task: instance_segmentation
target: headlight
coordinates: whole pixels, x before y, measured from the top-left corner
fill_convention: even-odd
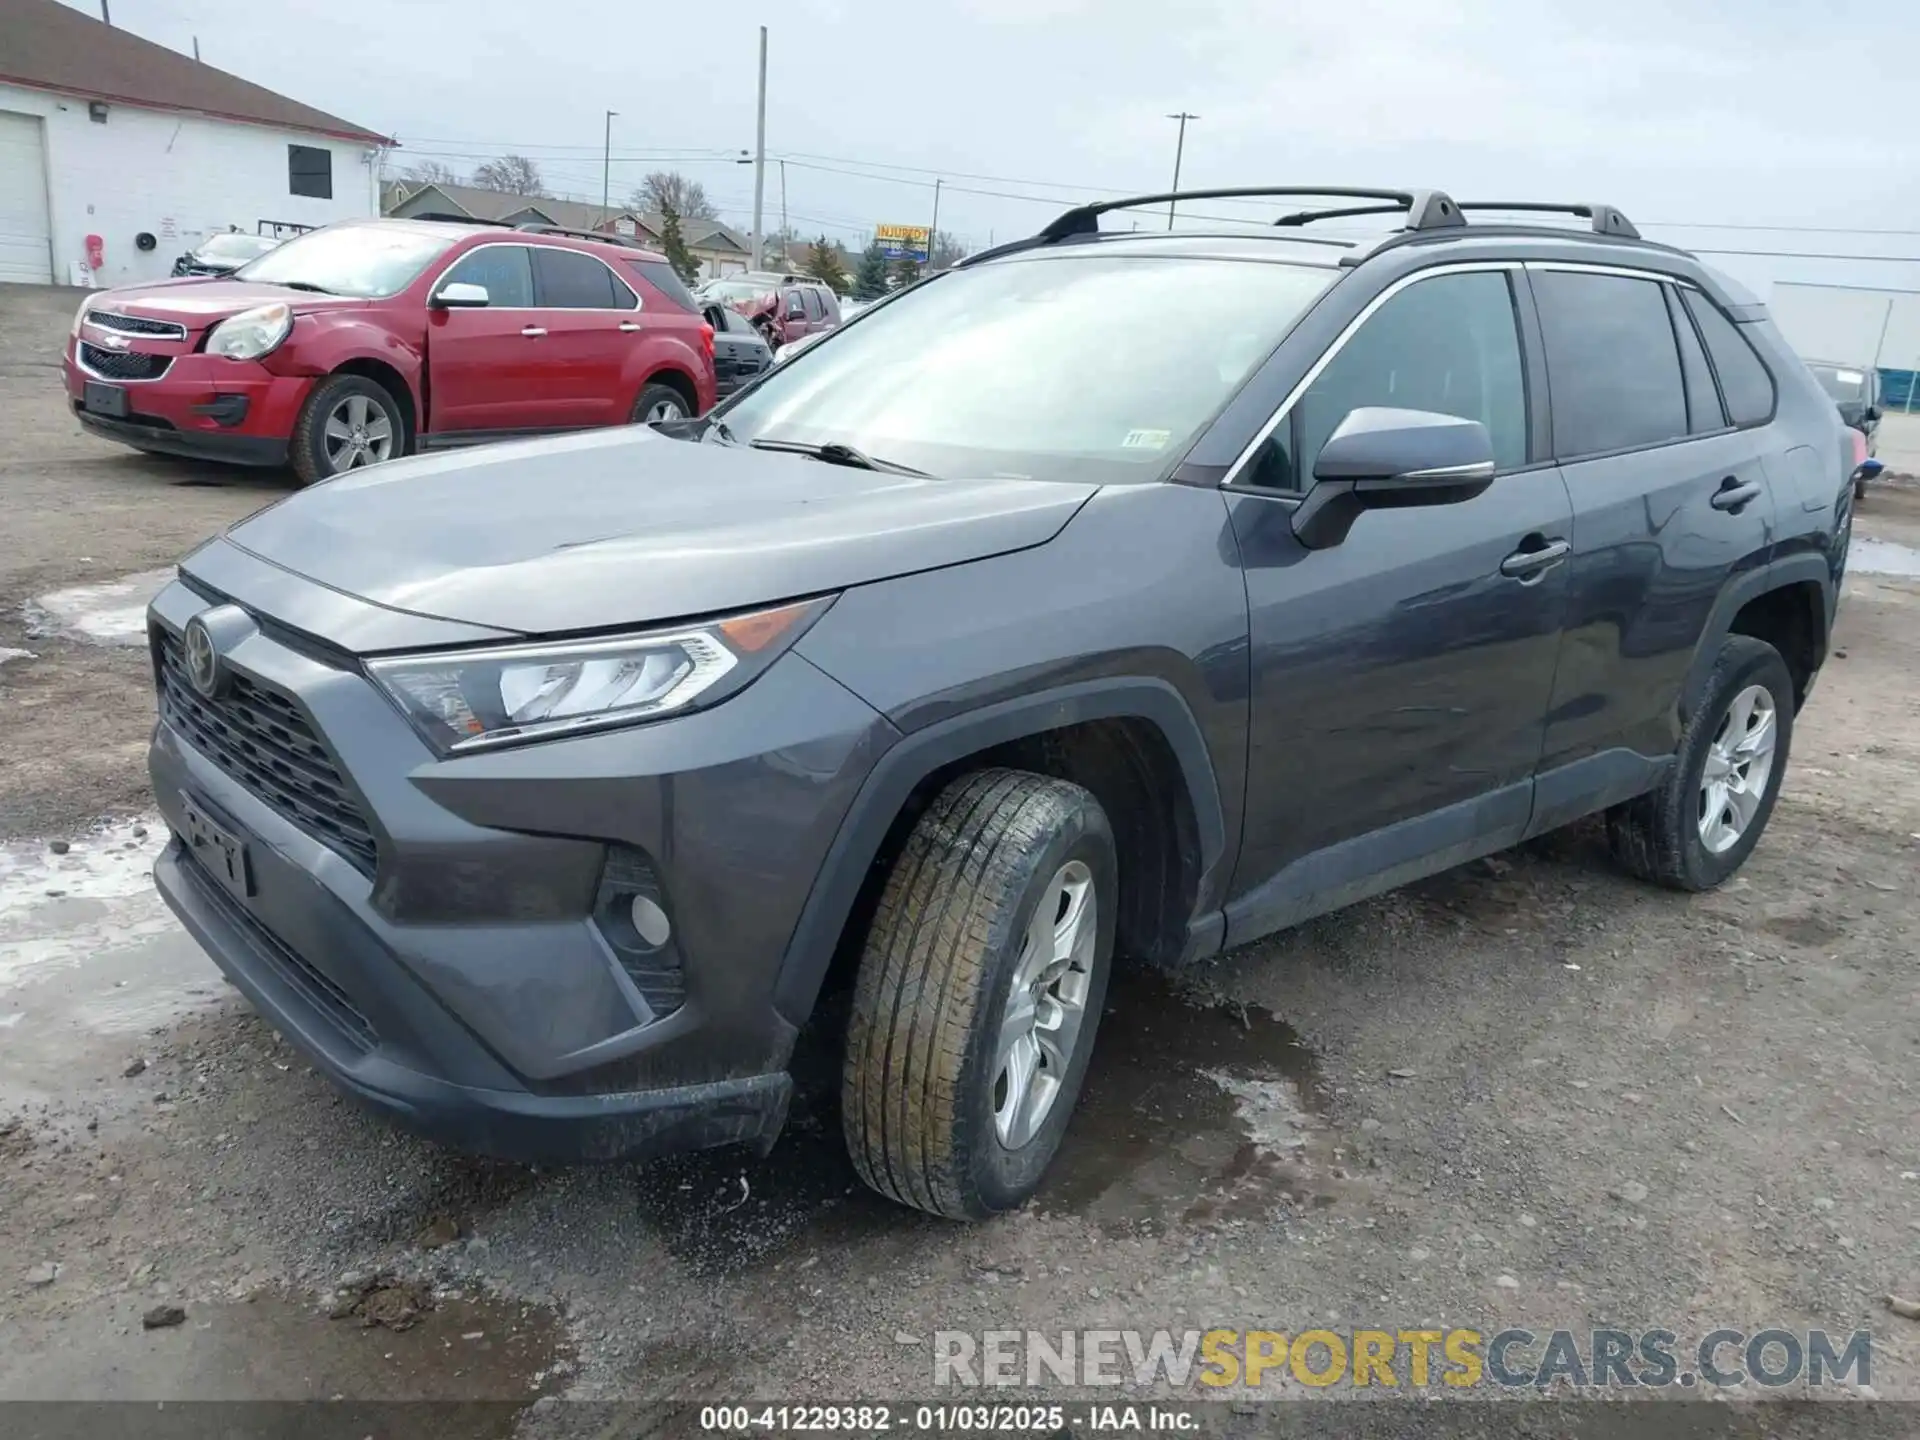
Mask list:
[[[368,661],[367,669],[429,743],[443,753],[463,752],[513,741],[615,726],[656,718],[714,702],[742,688],[799,637],[830,601],[820,598],[700,624],[636,636],[402,656]]]
[[[223,321],[214,327],[207,341],[207,353],[240,360],[254,360],[267,355],[284,341],[292,327],[292,312],[285,303],[275,302],[249,310]]]

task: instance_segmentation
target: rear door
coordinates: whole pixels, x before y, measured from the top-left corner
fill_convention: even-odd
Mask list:
[[[1774,402],[1771,378],[1751,348],[1703,293],[1658,275],[1556,262],[1528,265],[1547,358],[1554,448],[1574,504],[1573,555],[1567,627],[1546,735],[1534,830],[1542,830],[1613,798],[1594,787],[1637,788],[1650,761],[1672,753],[1678,740],[1677,699],[1715,601],[1736,570],[1766,560],[1774,528],[1773,500],[1764,463]]]
[[[643,322],[638,294],[595,255],[556,246],[534,247],[533,263],[541,336],[538,367],[525,377],[542,417],[540,424],[553,428],[575,428],[626,423],[635,397],[628,392],[627,359],[637,345]]]
[[[541,325],[534,307],[534,282],[529,246],[489,242],[466,252],[440,276],[429,295],[455,283],[479,285],[488,292],[486,307],[429,308],[427,329],[428,431],[435,434],[471,431],[516,430],[541,425],[540,409],[525,380],[537,364],[539,337],[528,333]]]

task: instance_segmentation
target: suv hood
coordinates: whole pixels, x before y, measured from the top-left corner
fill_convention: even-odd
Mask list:
[[[924,479],[860,470],[789,454],[682,441],[630,427],[394,462],[323,482],[243,521],[227,533],[229,542],[268,562],[337,590],[398,610],[528,635],[611,629],[730,611],[988,557],[1050,541],[1098,487],[1048,481]]]
[[[87,308],[172,321],[184,325],[190,333],[257,306],[275,302],[288,304],[296,314],[343,308],[364,308],[372,302],[358,296],[327,296],[276,285],[231,280],[189,277],[99,292]]]

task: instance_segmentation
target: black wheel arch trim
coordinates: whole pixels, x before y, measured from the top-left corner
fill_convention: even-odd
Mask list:
[[[1772,561],[1735,577],[1719,594],[1701,635],[1681,697],[1680,721],[1684,727],[1700,702],[1720,646],[1731,632],[1734,619],[1747,604],[1767,593],[1793,585],[1812,582],[1817,588],[1821,607],[1814,632],[1816,672],[1825,659],[1835,608],[1834,582],[1829,559],[1825,553],[1808,551]]]
[[[1096,720],[1139,719],[1155,725],[1168,742],[1184,777],[1195,818],[1201,854],[1197,907],[1203,913],[1219,904],[1214,894],[1226,872],[1227,827],[1211,756],[1198,722],[1180,692],[1164,679],[1117,678],[1080,683],[1006,700],[909,732],[882,754],[862,784],[831,845],[790,938],[776,981],[774,1004],[783,1017],[800,1026],[810,1014],[860,890],[890,829],[915,788],[936,771],[971,754],[1057,728]]]

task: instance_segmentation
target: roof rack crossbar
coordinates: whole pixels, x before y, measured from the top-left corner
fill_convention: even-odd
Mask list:
[[[1169,192],[1091,203],[1064,212],[1040,231],[1035,239],[1038,244],[1049,244],[1079,236],[1098,233],[1098,216],[1114,211],[1197,200],[1284,197],[1365,200],[1390,203],[1375,211],[1371,206],[1367,213],[1407,212],[1409,230],[1425,230],[1462,224],[1456,205],[1441,192],[1429,190],[1390,190],[1366,188],[1293,186],[1289,187],[1249,187]]]
[[[616,232],[594,231],[568,227],[542,222],[523,222],[513,227],[522,232],[558,235],[620,246],[624,248],[645,249],[645,245],[635,237],[625,236]]]
[[[1595,233],[1630,239],[1642,238],[1636,227],[1616,208],[1603,204],[1517,201],[1513,202],[1474,201],[1459,203],[1457,208],[1463,211],[1481,211],[1565,214],[1588,219]]]

